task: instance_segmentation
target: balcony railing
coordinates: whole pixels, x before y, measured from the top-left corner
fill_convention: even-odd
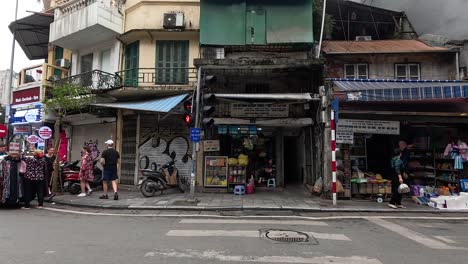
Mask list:
[[[69,75],[69,70],[65,68],[58,67],[47,63],[42,63],[44,64],[37,65],[22,69],[19,74],[18,87],[29,85],[33,83],[39,83],[43,85],[51,85],[55,81],[63,78],[67,78]]]
[[[136,68],[134,69],[129,69],[122,71],[116,73],[118,74],[123,82],[123,86],[132,87],[144,86],[163,85],[170,86],[183,85],[190,86],[195,85],[197,78],[197,68]]]
[[[70,84],[90,89],[93,92],[103,92],[107,90],[117,89],[117,88],[121,87],[121,78],[116,74],[106,72],[99,70],[95,70],[87,72],[71,76],[67,78],[61,79],[55,82],[56,85],[66,84]]]
[[[111,7],[116,8],[120,11],[121,10],[122,2],[121,0],[57,0],[56,2],[57,6],[59,6],[61,13],[61,15],[65,15],[76,11],[88,6],[97,2],[99,2],[103,4],[108,7]]]

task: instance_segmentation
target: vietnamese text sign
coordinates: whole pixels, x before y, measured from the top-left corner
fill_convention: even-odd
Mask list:
[[[193,142],[200,142],[201,134],[201,129],[199,128],[191,128],[190,131],[190,141]]]
[[[345,144],[354,144],[354,132],[350,131],[336,131],[336,143]]]
[[[400,135],[400,125],[399,121],[368,120],[346,119],[341,119],[337,127],[337,131],[348,131],[356,133],[372,134]]]
[[[206,140],[204,141],[203,142],[203,148],[204,152],[220,151],[220,141],[218,140]]]
[[[18,126],[13,126],[13,134],[18,135],[28,135],[32,133],[32,127],[28,125],[16,125]]]
[[[52,129],[46,126],[44,126],[40,128],[38,132],[39,136],[43,139],[48,139],[52,137]]]
[[[231,106],[231,116],[234,117],[288,117],[289,113],[289,108],[288,104],[282,104],[260,103],[232,103]]]
[[[39,142],[40,139],[41,138],[35,135],[31,135],[27,137],[27,141],[32,144],[35,144]]]
[[[20,124],[37,123],[42,121],[42,104],[40,103],[34,103],[30,104],[18,106],[17,106],[10,111],[12,111],[11,124]]]
[[[35,102],[39,102],[40,100],[40,87],[37,87],[29,89],[23,90],[13,92],[13,100],[12,105],[25,104]]]
[[[8,148],[9,153],[15,153],[19,154],[20,152],[20,143],[12,142],[10,143],[9,144],[9,150]]]

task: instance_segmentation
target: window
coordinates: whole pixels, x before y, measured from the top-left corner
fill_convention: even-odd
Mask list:
[[[420,78],[420,68],[419,64],[396,64],[395,67],[395,73],[396,79],[403,80],[419,80]]]
[[[101,70],[108,73],[112,72],[111,65],[111,50],[109,49],[101,52]]]
[[[366,64],[345,64],[345,78],[352,79],[367,79],[368,77],[368,65]]]
[[[156,84],[188,84],[188,75],[189,71],[188,67],[189,63],[189,41],[156,41]]]
[[[81,58],[80,62],[81,78],[81,85],[85,87],[88,87],[92,85],[92,78],[93,62],[93,54],[91,53],[80,57]]]

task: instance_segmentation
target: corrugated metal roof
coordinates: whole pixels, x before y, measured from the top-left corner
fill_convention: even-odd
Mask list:
[[[160,98],[151,100],[132,102],[124,102],[104,103],[92,104],[95,106],[114,108],[133,110],[141,111],[160,112],[169,112],[181,102],[189,95],[187,94],[181,94],[183,95],[171,96],[173,97]]]
[[[324,41],[323,46],[323,52],[327,54],[361,54],[384,53],[420,53],[443,52],[455,52],[449,49],[441,47],[432,47],[419,40],[372,40],[368,41]]]

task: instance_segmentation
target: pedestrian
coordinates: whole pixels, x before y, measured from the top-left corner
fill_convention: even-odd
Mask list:
[[[92,193],[92,190],[90,186],[89,182],[94,180],[93,170],[94,168],[94,164],[93,159],[91,154],[91,150],[88,146],[84,146],[82,149],[81,165],[79,174],[81,189],[81,193],[77,196],[79,197],[83,197]],[[88,192],[86,194],[86,190],[87,188]]]
[[[38,208],[42,208],[44,200],[44,193],[45,175],[46,165],[45,160],[43,156],[43,152],[39,150],[35,150],[32,157],[23,156],[22,159],[26,164],[26,171],[24,177],[25,201],[25,208],[28,209],[30,208],[30,203],[34,198],[37,194]]]
[[[404,167],[403,162],[401,159],[402,153],[400,149],[401,148],[398,148],[394,150],[393,157],[391,161],[392,175],[391,179],[392,189],[392,196],[391,200],[388,205],[389,207],[394,209],[401,208],[407,208],[401,204],[402,200],[402,196],[398,191],[399,186],[404,182],[403,179]]]
[[[6,149],[6,145],[4,143],[0,143],[0,156],[6,156],[7,154]]]
[[[114,193],[114,200],[118,200],[117,185],[117,178],[118,180],[117,171],[117,164],[120,157],[120,153],[113,148],[114,143],[113,140],[108,140],[104,143],[107,145],[107,149],[103,151],[100,161],[103,167],[103,195],[98,198],[103,199],[108,199],[108,183],[111,182]]]
[[[53,198],[56,194],[51,192],[51,184],[52,174],[54,170],[54,165],[56,161],[55,148],[53,147],[49,147],[51,148],[48,148],[44,158],[45,160],[46,165],[45,178],[45,192],[47,195],[49,200]]]

